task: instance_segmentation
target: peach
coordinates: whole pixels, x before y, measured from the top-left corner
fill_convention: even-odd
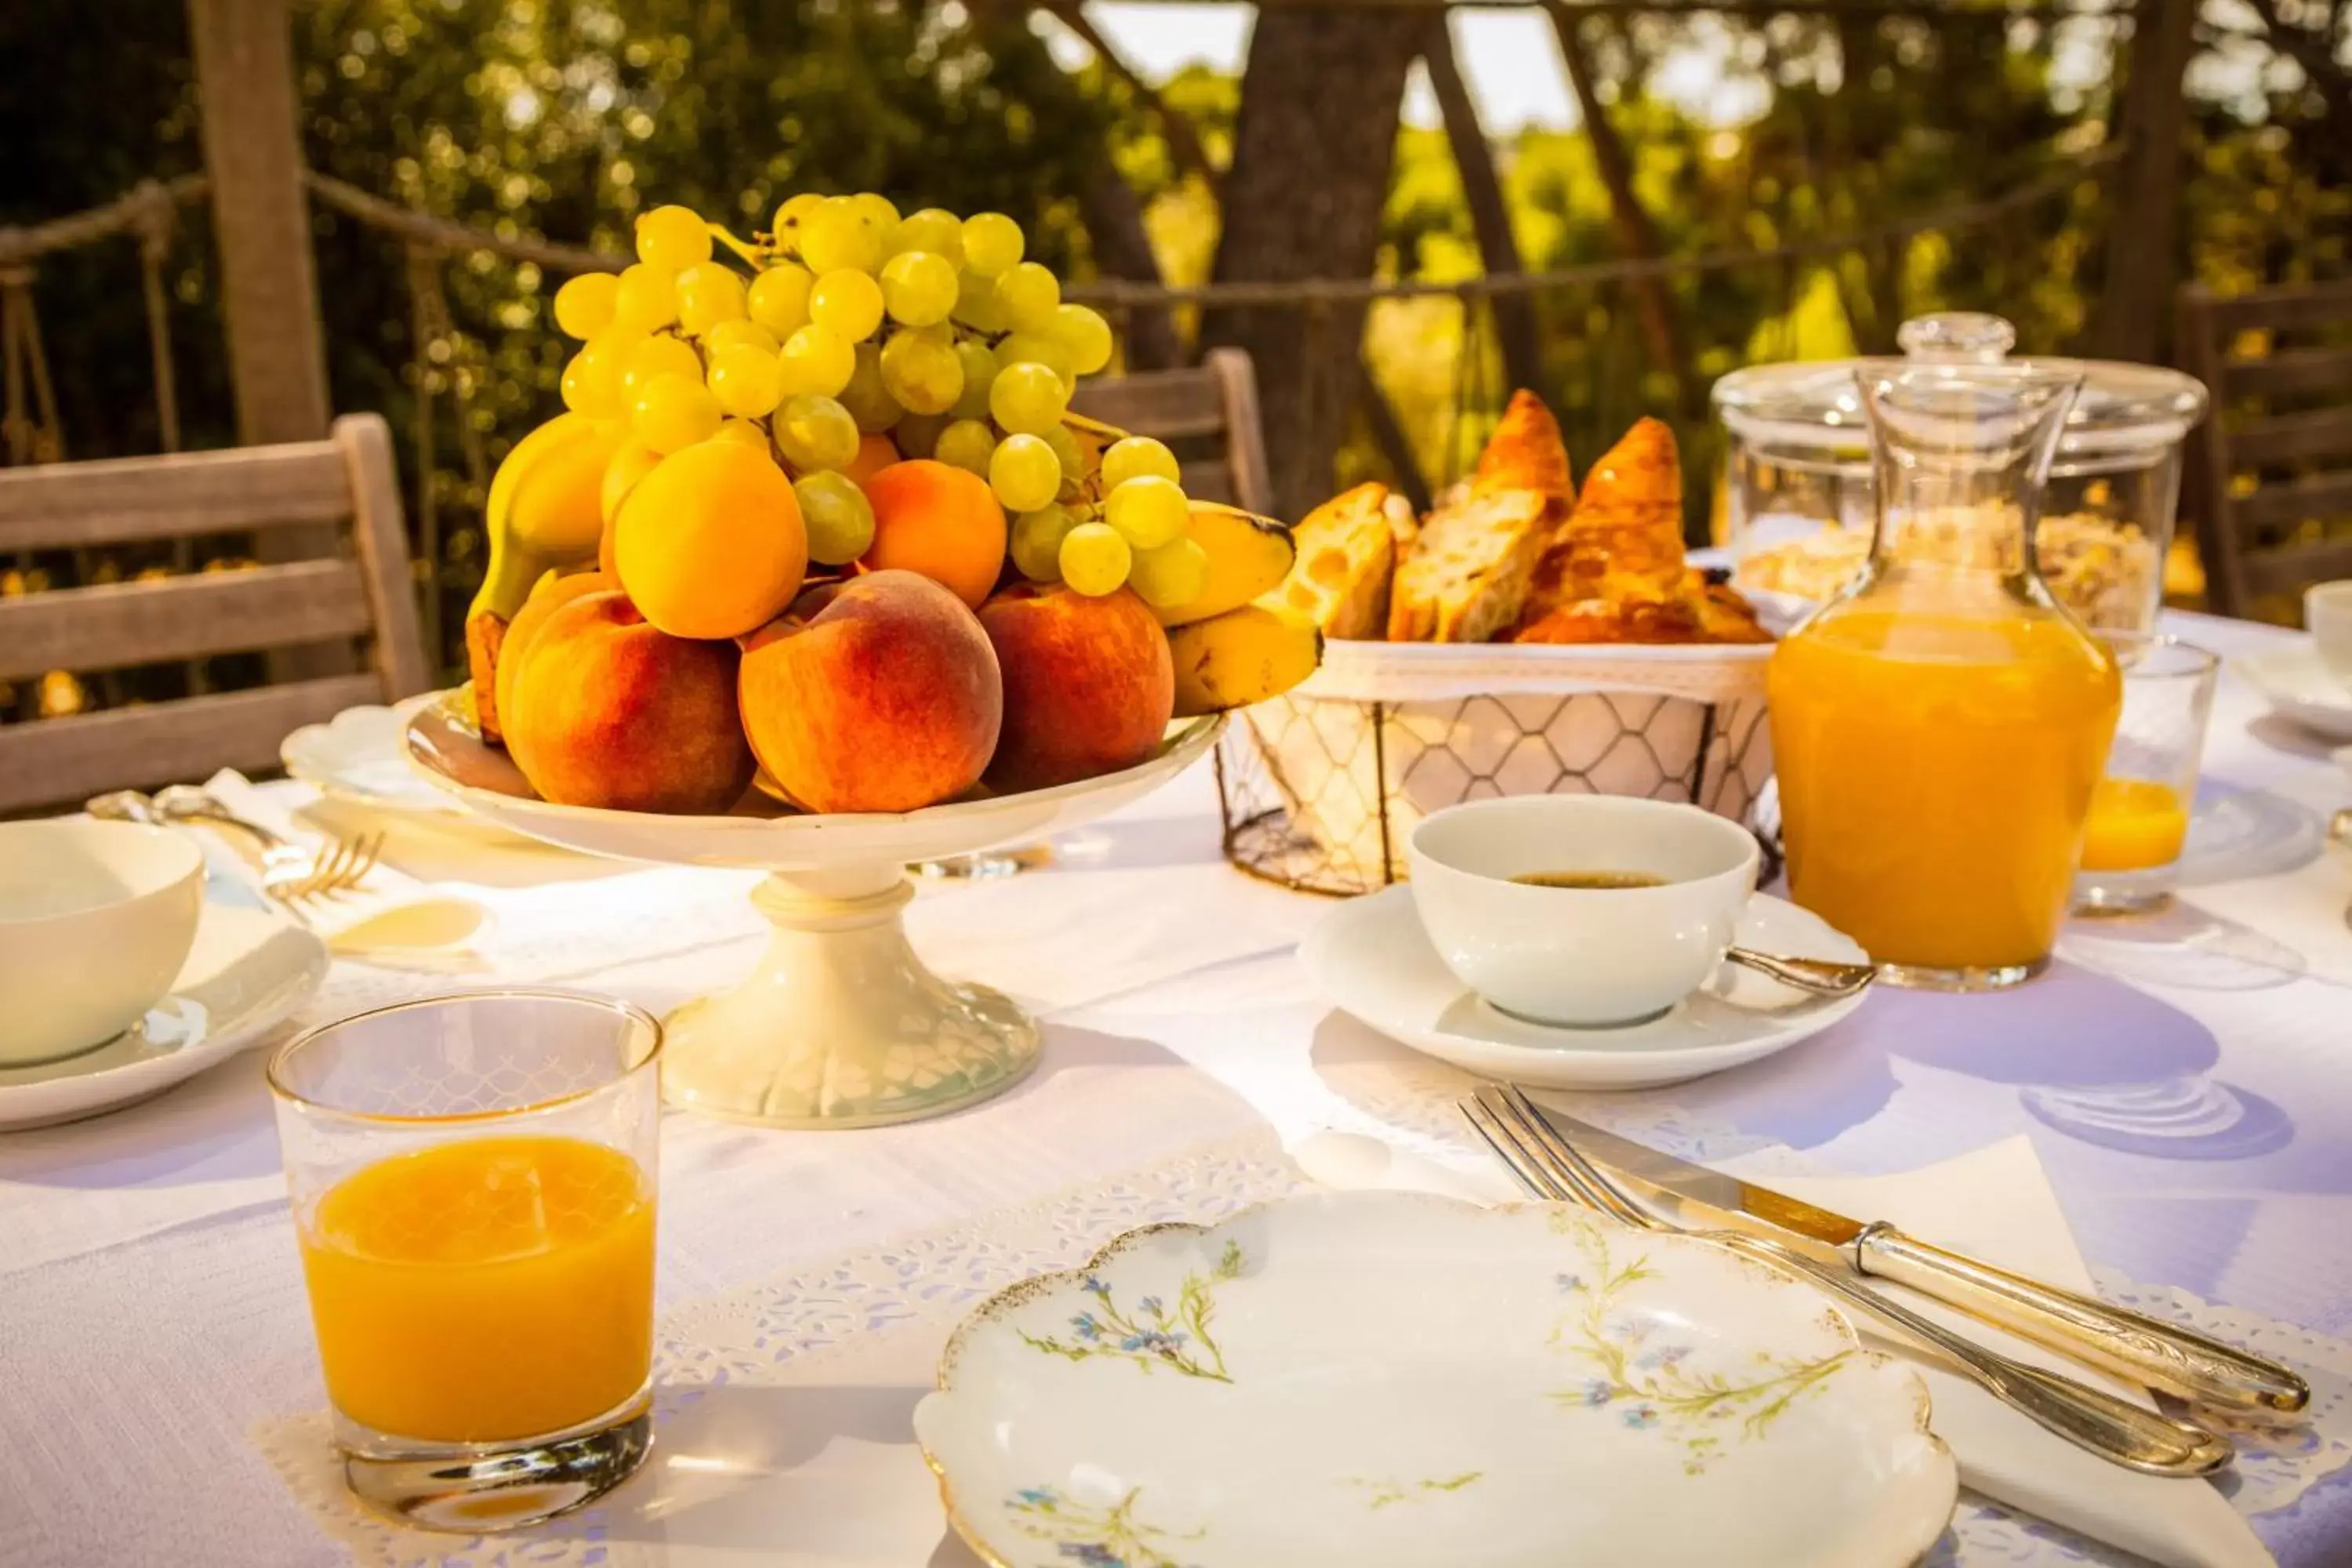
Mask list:
[[[912,571],[886,570],[810,589],[780,618],[745,640],[739,691],[741,718],[760,763],[794,801],[815,812],[898,812],[920,808],[964,793],[979,780],[996,746],[1003,708],[997,658],[973,614],[947,588]]]
[[[624,593],[606,589],[578,595],[549,612],[510,665],[502,667],[500,684],[511,693],[503,713],[509,752],[541,796],[557,804],[655,812],[701,814],[723,812],[740,798],[755,768],[735,707],[740,652],[730,641],[688,641],[654,627]]]
[[[867,433],[861,437],[858,453],[844,472],[861,487],[878,471],[903,460],[898,448],[889,434]]]
[[[994,588],[1002,573],[1007,542],[1006,517],[985,479],[968,471],[929,458],[898,462],[876,473],[862,484],[877,519],[875,541],[859,564],[868,572],[899,569],[913,571],[948,586],[971,608],[977,609]]]
[[[499,716],[513,700],[513,671],[520,666],[522,654],[533,637],[555,610],[587,593],[613,591],[617,583],[601,572],[582,572],[562,576],[551,572],[541,578],[505,631],[498,649],[491,691],[485,693],[477,689],[477,703],[485,734],[491,734],[499,723]]]
[[[1171,715],[1174,698],[1173,665],[1166,635],[1146,605],[1129,588],[1094,598],[1066,588],[1023,584],[1003,589],[983,605],[978,617],[996,652],[1004,687],[1004,721],[987,782],[1001,792],[1036,789],[1115,772],[1141,763],[1157,748]]]
[[[734,638],[755,630],[787,606],[802,587],[807,566],[805,530],[791,482],[770,457],[733,440],[719,440],[686,447],[663,458],[622,500],[614,528],[614,566],[622,587],[651,625],[674,637],[704,639]]]

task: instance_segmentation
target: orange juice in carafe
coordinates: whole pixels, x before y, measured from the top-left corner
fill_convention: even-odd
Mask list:
[[[1796,900],[1856,939],[1895,981],[1969,989],[2017,984],[2045,963],[2065,908],[2085,820],[2119,711],[2122,687],[2113,656],[2055,605],[2033,571],[2028,544],[2038,491],[2074,389],[2067,374],[2014,363],[1865,369],[1861,375],[1872,425],[1881,518],[1872,562],[1856,582],[1784,640],[1769,666],[1768,687],[1790,886]]]

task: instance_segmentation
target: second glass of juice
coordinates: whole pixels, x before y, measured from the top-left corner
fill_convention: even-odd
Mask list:
[[[320,1355],[348,1483],[363,1502],[408,1524],[475,1532],[528,1525],[589,1500],[629,1476],[649,1447],[660,1027],[648,1014],[614,1000],[560,992],[510,991],[463,994],[371,1011],[296,1037],[274,1057],[268,1068]]]
[[[2085,914],[2147,913],[2168,905],[2189,826],[2203,744],[2219,675],[2219,656],[2170,636],[2115,634],[2105,638],[2117,658],[2123,676],[2123,708],[2103,775],[2095,789],[2074,889],[2074,908]]]
[[[1913,362],[1865,362],[1857,375],[1872,437],[1878,517],[1872,557],[1857,577],[1780,644],[1768,668],[1768,691],[1790,885],[1795,900],[1859,942],[1892,982],[1953,989],[1995,988],[2021,983],[2044,967],[2064,912],[2086,816],[2116,720],[2121,690],[2115,658],[2055,602],[2036,571],[2031,544],[2044,479],[2080,375],[2069,364]]]

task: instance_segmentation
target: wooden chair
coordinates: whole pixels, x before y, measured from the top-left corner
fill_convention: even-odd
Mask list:
[[[1234,348],[1212,349],[1199,367],[1110,377],[1082,384],[1072,404],[1077,413],[1133,433],[1167,441],[1179,458],[1182,484],[1189,497],[1228,503],[1262,515],[1271,514],[1273,499],[1254,369],[1247,352]]]
[[[392,701],[428,689],[428,669],[417,626],[388,426],[378,415],[341,417],[326,440],[271,447],[0,469],[0,555],[247,531],[299,545],[288,530],[349,521],[349,548],[328,558],[38,593],[0,600],[0,679],[37,679],[47,670],[99,671],[265,650],[316,650],[271,659],[273,678],[309,667],[327,673],[259,688],[0,726],[0,815],[45,805],[71,805],[101,790],[200,779],[221,767],[275,768],[279,741],[292,730],[357,704]]]
[[[2290,599],[2310,584],[2352,575],[2352,281],[2263,290],[2222,299],[2199,285],[2182,291],[2179,329],[2184,369],[2208,384],[2213,410],[2192,442],[2191,468],[2210,609],[2225,615],[2245,615],[2263,600]],[[2238,352],[2246,333],[2262,333],[2268,351],[2255,355]]]

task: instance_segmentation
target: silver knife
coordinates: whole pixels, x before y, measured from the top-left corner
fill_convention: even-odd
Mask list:
[[[2301,1412],[2310,1400],[2307,1383],[2290,1368],[2186,1329],[2010,1272],[1916,1239],[1885,1222],[1857,1221],[1797,1199],[1645,1147],[1547,1107],[1538,1107],[1564,1138],[1677,1224],[1691,1228],[1728,1228],[1785,1243],[1813,1258],[1905,1285],[2074,1359],[2158,1390],[2213,1406],[2283,1414]]]

